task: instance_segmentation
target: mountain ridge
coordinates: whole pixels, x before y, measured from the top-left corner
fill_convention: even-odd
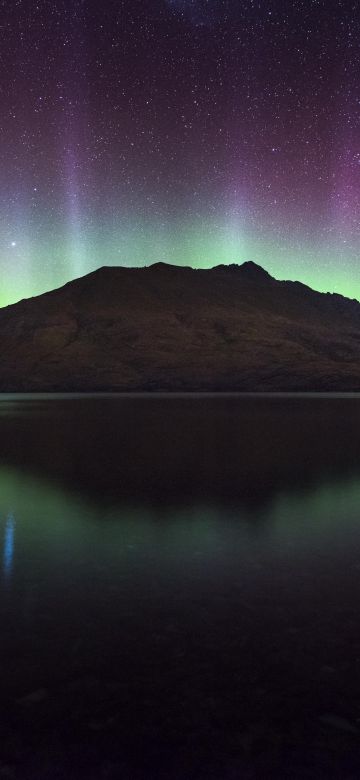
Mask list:
[[[191,266],[185,266],[158,261],[149,265],[141,266],[123,266],[103,265],[85,274],[70,280],[59,286],[54,288],[30,297],[25,297],[1,307],[0,312],[4,310],[18,305],[26,301],[32,301],[48,295],[52,295],[70,286],[81,282],[81,281],[106,272],[140,272],[158,270],[164,269],[169,270],[177,270],[181,272],[189,272],[200,275],[223,271],[224,273],[251,271],[248,275],[258,279],[262,278],[280,285],[292,285],[310,291],[316,295],[321,296],[326,296],[347,301],[353,302],[360,305],[360,301],[356,298],[351,298],[335,291],[319,291],[307,284],[298,280],[282,279],[278,279],[273,276],[260,265],[252,261],[245,261],[242,263],[218,264],[209,268],[194,268]]]
[[[321,293],[299,282],[277,280],[259,265],[249,261],[241,265],[217,265],[210,269],[196,269],[161,262],[139,268],[104,266],[59,288],[0,309],[0,391],[140,391],[144,390],[187,391],[306,391],[327,390],[360,391],[360,302],[334,293]]]

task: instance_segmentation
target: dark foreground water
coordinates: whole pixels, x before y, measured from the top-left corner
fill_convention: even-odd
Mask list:
[[[0,778],[32,779],[221,780],[260,778],[360,778],[360,397],[77,397],[59,398],[2,396],[0,408]]]

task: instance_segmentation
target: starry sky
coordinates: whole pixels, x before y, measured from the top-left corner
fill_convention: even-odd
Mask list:
[[[297,279],[320,290],[329,290],[360,298],[360,5],[353,0],[85,0],[0,0],[0,273],[0,306],[53,288],[102,265],[142,266],[161,260],[203,269],[221,263],[255,261],[279,278]]]

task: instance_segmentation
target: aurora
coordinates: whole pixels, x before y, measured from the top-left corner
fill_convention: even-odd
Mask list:
[[[298,280],[321,291],[333,291],[360,299],[359,154],[356,132],[360,96],[356,65],[358,11],[336,2],[330,6],[319,2],[291,3],[285,8],[273,3],[167,0],[154,0],[149,7],[109,0],[103,8],[77,3],[37,4],[29,13],[23,2],[2,11],[3,86],[1,131],[0,234],[1,305],[44,292],[104,265],[142,266],[159,260],[204,269],[220,263],[258,262],[277,278]],[[6,68],[16,51],[16,67]]]

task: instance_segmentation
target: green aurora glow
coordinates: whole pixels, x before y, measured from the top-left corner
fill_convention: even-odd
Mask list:
[[[248,260],[256,262],[278,279],[298,280],[321,292],[335,292],[360,300],[360,274],[356,267],[357,249],[343,242],[331,245],[328,241],[319,241],[315,247],[312,236],[305,239],[298,233],[249,229],[244,222],[200,218],[195,220],[165,222],[144,220],[132,224],[129,219],[116,226],[107,221],[100,227],[78,225],[77,229],[66,233],[62,226],[32,231],[32,239],[21,229],[3,237],[3,248],[0,262],[4,272],[0,295],[0,305],[4,306],[25,297],[31,297],[60,286],[103,265],[137,267],[160,261],[202,269],[219,264],[242,263]]]

